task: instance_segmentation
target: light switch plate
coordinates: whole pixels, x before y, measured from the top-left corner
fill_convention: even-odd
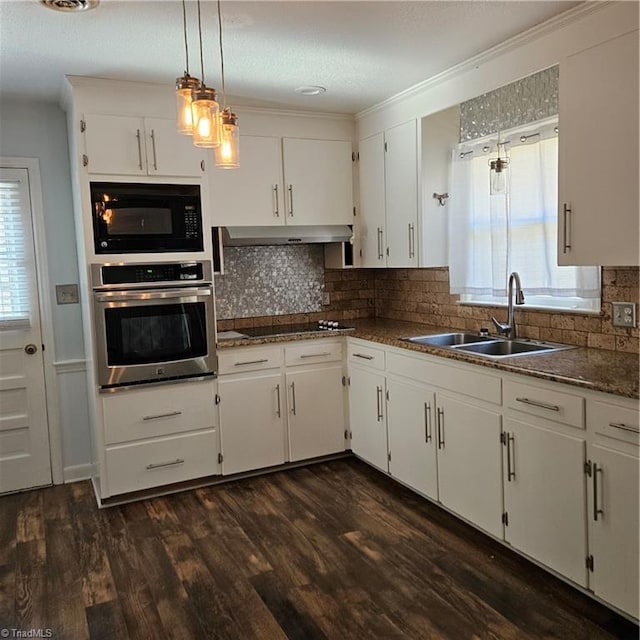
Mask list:
[[[65,284],[63,285],[56,285],[56,300],[58,305],[79,303],[78,284]]]
[[[636,327],[636,307],[635,303],[627,302],[612,302],[613,313],[612,314],[612,325],[617,327],[634,328]]]

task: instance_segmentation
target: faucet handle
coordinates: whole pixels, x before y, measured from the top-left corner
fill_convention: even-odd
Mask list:
[[[507,323],[503,323],[499,322],[496,318],[492,316],[491,319],[496,328],[500,334],[508,334],[511,329],[511,326]]]

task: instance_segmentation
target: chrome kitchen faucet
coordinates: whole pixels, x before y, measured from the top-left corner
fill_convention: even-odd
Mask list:
[[[517,336],[515,318],[515,313],[513,295],[513,284],[515,280],[516,289],[515,296],[515,305],[523,305],[525,301],[524,295],[522,291],[520,278],[518,272],[512,272],[509,277],[508,282],[508,314],[507,323],[501,323],[494,317],[491,318],[499,333],[506,336],[509,339],[515,339]]]

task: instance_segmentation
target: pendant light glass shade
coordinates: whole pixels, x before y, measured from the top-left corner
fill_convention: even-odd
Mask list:
[[[495,160],[490,161],[490,195],[499,195],[507,193],[507,175],[508,159],[504,159],[499,157]]]
[[[196,78],[191,76],[185,70],[185,74],[181,77],[176,79],[176,97],[177,117],[176,124],[178,133],[186,135],[191,135],[193,131],[192,93],[198,89],[200,85],[200,81]]]
[[[237,115],[231,112],[230,108],[225,108],[220,115],[220,145],[216,148],[215,155],[215,166],[221,168],[230,169],[239,168],[239,128],[237,122]]]
[[[192,110],[193,124],[193,140],[195,147],[212,148],[218,147],[220,143],[219,124],[219,106],[216,100],[216,91],[201,84],[200,88],[193,92]]]

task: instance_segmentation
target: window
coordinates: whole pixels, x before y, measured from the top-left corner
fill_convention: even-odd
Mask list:
[[[450,275],[452,292],[460,294],[462,302],[506,304],[508,274],[513,271],[520,273],[527,306],[600,312],[600,267],[557,266],[557,217],[558,147],[555,121],[544,121],[536,126],[509,132],[501,137],[505,142],[509,161],[506,194],[490,195],[489,180],[489,159],[495,158],[496,140],[483,140],[461,145],[452,162],[450,233]]]
[[[23,169],[0,169],[0,329],[12,329],[30,326],[30,273],[29,268],[31,253],[29,244],[31,236],[30,223],[30,212],[27,171]]]

